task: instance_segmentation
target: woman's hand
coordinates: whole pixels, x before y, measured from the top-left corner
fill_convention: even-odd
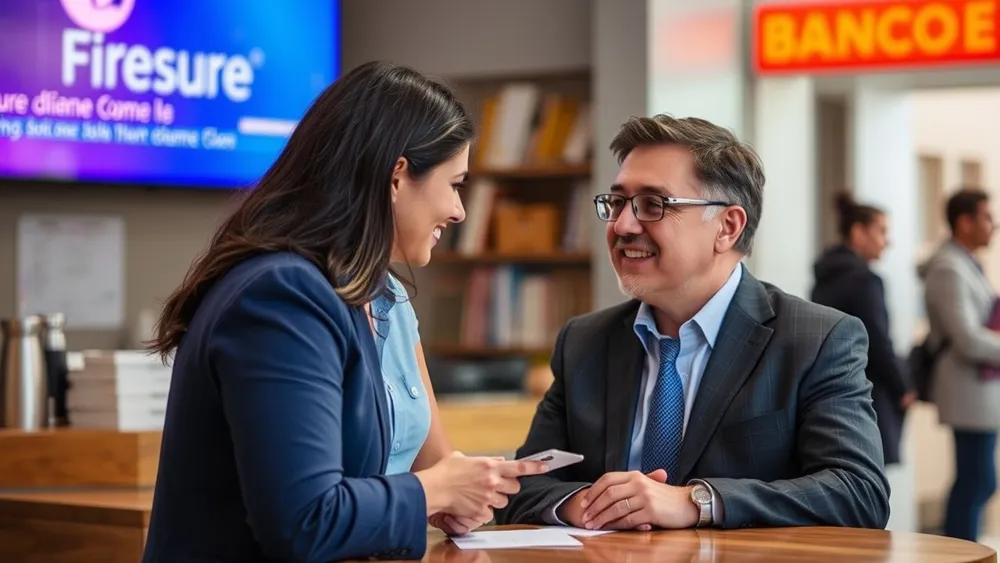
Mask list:
[[[506,461],[501,458],[479,457],[466,457],[456,451],[428,469],[415,474],[421,482],[425,492],[428,516],[441,512],[469,519],[482,519],[492,508],[504,508],[507,504],[507,495],[515,494],[521,489],[517,477],[545,473],[548,469],[544,463],[524,461]]]
[[[481,518],[470,518],[455,516],[443,512],[439,512],[430,516],[429,521],[431,525],[439,529],[449,536],[454,536],[463,535],[472,531],[489,522],[493,519],[493,510],[487,510]]]

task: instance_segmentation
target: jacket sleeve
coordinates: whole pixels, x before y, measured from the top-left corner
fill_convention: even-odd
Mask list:
[[[845,317],[833,327],[821,346],[814,363],[801,382],[799,394],[796,464],[801,477],[774,481],[726,478],[704,478],[721,497],[724,508],[724,528],[737,528],[760,526],[833,526],[883,529],[889,518],[889,486],[883,470],[883,453],[870,393],[872,385],[865,375],[867,337],[864,328],[856,317]]]
[[[898,400],[912,388],[909,377],[895,351],[890,332],[889,322],[885,299],[883,281],[877,276],[872,274],[865,277],[856,297],[858,301],[857,315],[864,325],[869,337],[868,362],[865,372],[873,384],[886,390],[889,396]]]
[[[545,474],[520,478],[521,492],[511,496],[506,507],[496,512],[496,519],[498,524],[559,524],[555,511],[560,503],[575,492],[592,484],[573,481],[572,467],[565,467]],[[553,382],[538,405],[524,445],[515,453],[518,458],[553,448],[570,451],[565,402],[564,371],[563,355],[566,336],[571,326],[571,321],[561,329],[554,347],[550,364],[554,377]]]
[[[1000,365],[1000,335],[985,327],[981,321],[981,311],[977,311],[972,303],[968,285],[959,272],[952,267],[942,266],[933,268],[928,272],[925,282],[925,291],[948,341],[948,347],[967,363],[978,364]]]
[[[345,476],[343,434],[348,431],[342,417],[344,366],[353,328],[347,307],[336,298],[320,272],[305,264],[288,264],[262,272],[236,291],[213,327],[208,349],[222,398],[225,418],[231,433],[239,481],[250,527],[267,556],[280,561],[319,562],[375,556],[422,556],[426,548],[426,502],[421,484],[413,474],[359,478]]]

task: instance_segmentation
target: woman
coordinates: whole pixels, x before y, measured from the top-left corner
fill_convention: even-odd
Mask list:
[[[421,558],[425,550],[428,517],[453,531],[481,524],[518,489],[517,477],[544,471],[545,466],[454,454],[444,436],[416,333],[416,321],[399,284],[389,274],[390,262],[423,267],[443,229],[465,218],[458,192],[465,180],[473,128],[467,114],[451,92],[411,70],[383,63],[370,63],[349,72],[323,92],[301,120],[280,156],[214,237],[208,249],[166,303],[151,348],[165,357],[176,352],[144,562],[189,562],[323,561],[367,557]]]
[[[856,203],[849,193],[837,196],[838,228],[841,242],[826,251],[814,265],[816,284],[812,292],[813,301],[839,310],[860,319],[866,328],[869,336],[868,364],[866,374],[873,384],[872,396],[883,444],[885,465],[899,463],[899,445],[905,411],[915,399],[908,377],[894,351],[890,333],[883,283],[880,277],[869,268],[869,264],[879,259],[888,244],[886,214],[878,208]]]

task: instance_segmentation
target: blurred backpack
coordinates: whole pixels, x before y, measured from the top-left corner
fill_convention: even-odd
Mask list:
[[[931,402],[931,390],[933,386],[934,369],[941,354],[948,346],[947,338],[935,349],[926,337],[921,343],[913,347],[907,360],[910,376],[917,394],[917,400],[925,402]]]

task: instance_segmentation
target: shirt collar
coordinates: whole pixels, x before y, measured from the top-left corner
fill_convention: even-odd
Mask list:
[[[683,324],[682,329],[690,323],[698,327],[710,347],[714,348],[716,340],[726,313],[742,278],[742,264],[739,264],[733,271],[727,281],[695,315],[692,319]],[[648,303],[642,302],[639,307],[634,325],[634,330],[648,352],[649,337],[659,340],[663,337],[656,326],[652,308]]]
[[[965,247],[953,238],[948,241],[955,249],[971,260],[976,269],[983,273],[984,269],[981,263],[973,252],[971,252]]]
[[[408,294],[400,282],[391,274],[387,274],[385,286],[388,292],[382,291],[372,300],[372,305],[387,313],[398,303],[402,303],[408,299]]]

